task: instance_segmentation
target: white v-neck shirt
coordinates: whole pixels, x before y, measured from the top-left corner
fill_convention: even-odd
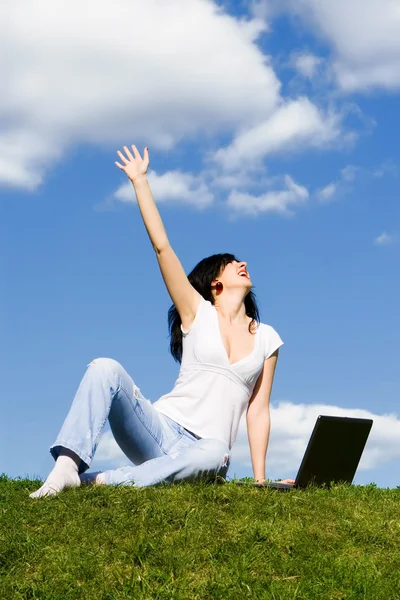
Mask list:
[[[201,438],[212,438],[224,441],[230,450],[235,441],[241,416],[246,409],[255,385],[263,367],[264,360],[273,354],[283,343],[277,332],[270,326],[260,322],[255,334],[255,343],[253,351],[241,360],[231,364],[221,337],[217,311],[210,302],[201,297],[195,319],[190,330],[182,333],[183,354],[179,375],[171,392],[162,396],[152,406]]]

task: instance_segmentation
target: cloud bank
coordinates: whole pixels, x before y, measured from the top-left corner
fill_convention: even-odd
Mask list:
[[[380,467],[391,461],[400,459],[400,419],[394,414],[380,415],[361,409],[349,409],[337,406],[312,404],[296,404],[288,402],[281,402],[271,406],[271,437],[267,457],[267,476],[271,478],[284,477],[298,469],[316,420],[319,415],[329,415],[373,419],[374,423],[359,465],[358,470],[366,471]],[[236,470],[242,470],[252,477],[251,461],[247,436],[245,416],[241,421],[237,440],[232,450],[230,470],[229,474],[232,478]],[[101,438],[95,459],[107,463],[107,468],[117,468],[131,464],[116,444],[111,432],[107,432]]]
[[[397,0],[259,0],[252,3],[253,14],[262,19],[273,19],[276,14],[283,13],[289,14],[299,20],[303,26],[310,30],[331,47],[331,72],[339,88],[345,93],[375,89],[396,90],[400,88],[400,4]],[[312,69],[312,62],[303,63],[303,70]]]
[[[8,59],[0,64],[4,92],[0,101],[0,147],[5,149],[0,167],[0,183],[32,189],[41,182],[45,173],[69,147],[82,144],[120,145],[129,141],[164,150],[172,148],[182,137],[207,136],[251,123],[274,110],[279,97],[280,84],[267,60],[253,42],[265,27],[260,20],[242,20],[229,16],[211,0],[192,0],[183,3],[179,0],[157,1],[117,0],[111,4],[103,0],[89,0],[83,5],[77,0],[66,3],[59,0],[22,0],[17,3],[3,3],[0,8],[0,53]]]
[[[211,147],[216,144],[215,136],[234,137],[232,144],[214,155],[227,168],[244,157],[254,162],[269,154],[300,145],[322,146],[338,136],[338,119],[315,106],[308,98],[286,99],[281,96],[281,84],[268,58],[256,43],[260,35],[268,29],[267,23],[257,17],[241,18],[229,15],[212,0],[172,0],[160,1],[117,0],[111,4],[103,0],[89,0],[83,5],[77,0],[66,3],[59,0],[22,0],[16,3],[3,3],[0,9],[0,51],[8,60],[1,63],[0,70],[4,92],[0,101],[0,184],[28,189],[33,189],[42,183],[47,173],[70,151],[80,145],[113,146],[117,149],[127,142],[168,152],[181,141],[201,140]],[[196,195],[200,204],[207,204],[210,200],[204,188]],[[187,180],[185,185],[189,190],[195,182]],[[178,195],[181,200],[186,195],[181,189]]]

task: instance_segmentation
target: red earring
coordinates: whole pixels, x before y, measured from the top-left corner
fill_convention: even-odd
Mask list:
[[[221,293],[223,289],[223,285],[222,283],[218,281],[216,284],[216,290],[217,294],[220,294]]]

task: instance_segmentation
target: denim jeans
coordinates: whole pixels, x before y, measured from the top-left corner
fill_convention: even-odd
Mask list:
[[[225,477],[229,467],[229,450],[226,444],[219,440],[208,438],[200,438],[157,410],[142,394],[129,375],[116,360],[105,358],[98,358],[90,363],[77,391],[69,412],[55,442],[49,450],[56,460],[61,448],[66,448],[76,453],[80,459],[79,473],[83,474],[90,466],[107,418],[116,441],[133,465],[113,470],[105,471],[105,483],[111,485],[131,485],[143,487],[165,482],[171,483],[175,481],[200,479],[213,480],[217,475]]]

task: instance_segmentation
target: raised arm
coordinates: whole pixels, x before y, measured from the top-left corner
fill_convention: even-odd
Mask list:
[[[190,283],[178,258],[170,245],[160,214],[154,201],[146,175],[149,164],[149,155],[147,147],[142,158],[136,146],[132,145],[132,152],[124,145],[125,156],[121,151],[116,152],[123,163],[115,162],[119,169],[124,171],[133,184],[142,218],[151,242],[156,254],[162,275],[169,294],[181,318],[183,329],[190,329],[200,301],[200,295]]]

